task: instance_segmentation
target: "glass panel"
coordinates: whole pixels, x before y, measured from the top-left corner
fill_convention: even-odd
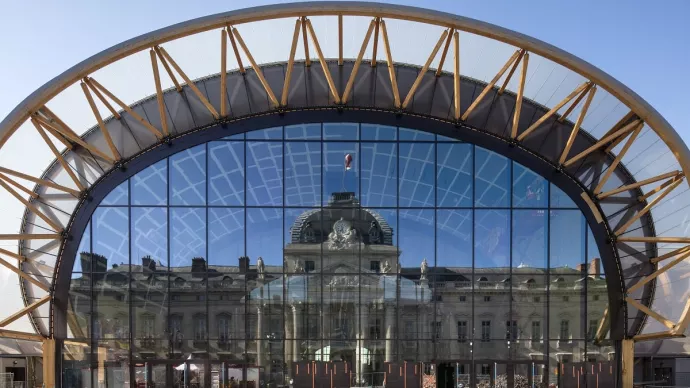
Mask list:
[[[120,205],[129,205],[129,181],[125,181],[118,186],[109,193],[103,200],[100,205],[102,206],[107,205],[115,206]]]
[[[251,206],[281,206],[283,202],[283,144],[279,142],[247,142],[246,148],[247,204]]]
[[[247,234],[247,243],[246,252],[251,263],[256,263],[259,257],[262,257],[267,271],[276,272],[282,272],[283,261],[282,246],[282,225],[283,209],[269,208],[249,208],[246,210],[247,216],[247,222],[246,226]]]
[[[155,208],[135,207],[131,209],[133,238],[131,250],[133,255],[132,264],[144,266],[155,271],[157,265],[161,270],[165,270],[168,265],[168,209],[164,208]]]
[[[437,168],[437,205],[444,207],[472,207],[473,184],[472,180],[473,146],[468,144],[460,144],[442,143],[438,145]]]
[[[400,210],[399,226],[400,230],[400,238],[399,242],[400,254],[400,262],[403,268],[407,267],[409,271],[419,273],[422,263],[426,261],[426,272],[432,266],[435,261],[434,220],[434,210],[409,209],[407,210]]]
[[[62,381],[63,387],[78,388],[89,388],[92,386],[91,381],[91,371],[90,367],[91,353],[91,347],[87,345],[64,345],[62,349],[63,358],[62,363],[62,369],[61,373],[56,373],[56,378],[62,377]]]
[[[553,208],[577,208],[577,205],[559,188],[555,184],[550,184],[550,206]]]
[[[508,207],[510,198],[510,160],[498,154],[479,147],[475,147],[475,160],[474,164],[475,176],[475,206],[480,207]]]
[[[171,205],[202,205],[206,203],[206,144],[203,144],[183,151],[170,157],[170,199]]]
[[[123,268],[124,272],[118,270],[118,266],[108,273],[100,273],[92,275],[93,290],[92,339],[111,339],[119,344],[129,346],[129,285],[127,269]]]
[[[209,205],[242,205],[244,201],[244,143],[240,142],[213,142],[209,143],[208,170],[209,180],[208,187],[209,191],[208,196]]]
[[[74,318],[69,321],[68,327],[69,331],[69,338],[82,338],[80,339],[90,338],[91,332],[90,322],[91,312],[91,284],[90,275],[86,274],[73,274],[70,284],[68,310],[67,314]],[[83,259],[85,254],[81,254]]]
[[[379,125],[367,124],[362,123],[361,126],[361,136],[362,140],[377,141],[391,141],[396,140],[397,136],[397,128],[395,127]]]
[[[550,293],[549,297],[550,311],[549,319],[550,335],[550,339],[555,339],[567,346],[574,340],[584,339],[587,322],[585,314],[585,286],[583,276],[577,275],[577,271],[573,270],[566,271],[562,270],[552,270],[550,280]]]
[[[330,199],[331,194],[341,192],[354,192],[357,197],[359,193],[360,172],[359,167],[359,144],[348,142],[324,142],[323,145],[323,200],[326,205]]]
[[[434,206],[435,170],[435,144],[415,143],[401,143],[399,146],[399,197],[399,203],[401,207],[429,207]]]
[[[545,179],[529,169],[513,161],[513,207],[531,207],[542,208],[547,206],[548,196],[548,186]]]
[[[397,169],[397,145],[394,143],[361,143],[362,161],[362,205],[367,206],[397,206],[397,180],[398,176]]]
[[[550,265],[552,269],[557,268],[566,268],[575,269],[585,262],[585,243],[586,235],[585,230],[586,222],[582,213],[578,210],[552,210],[550,213]]]
[[[436,238],[437,240],[437,261],[436,265],[440,267],[450,267],[467,268],[471,269],[472,265],[472,245],[473,239],[472,210],[459,210],[437,210]]]
[[[322,229],[320,213],[318,209],[284,209],[284,226],[283,231],[284,235],[283,239],[284,243],[283,258],[284,272],[296,273],[311,272],[319,273],[322,267],[321,256],[321,244],[328,234]]]
[[[506,268],[510,266],[510,210],[475,210],[475,266],[479,268],[486,268],[495,267]]]
[[[320,122],[315,124],[303,124],[288,126],[285,127],[285,138],[292,140],[321,140],[321,126]]]
[[[82,235],[79,246],[78,251],[77,250],[79,256],[75,259],[73,269],[73,276],[81,276],[79,273],[83,271],[82,262],[82,258],[83,254],[91,252],[91,222],[86,227],[84,232]]]
[[[231,267],[238,265],[238,259],[246,254],[244,245],[245,237],[245,228],[244,230],[245,218],[244,209],[232,208],[208,208],[209,221],[208,244],[209,266],[220,266],[219,270],[223,271],[227,270]]]
[[[355,123],[323,123],[323,140],[359,140],[359,125]]]
[[[258,130],[250,131],[246,133],[246,139],[263,140],[273,140],[277,139],[278,140],[282,139],[283,135],[283,127],[272,127],[274,128],[269,128]]]
[[[513,210],[512,265],[515,268],[532,268],[539,270],[547,268],[547,235],[548,237],[547,215],[546,210]]]
[[[202,208],[170,208],[170,244],[171,248],[170,261],[170,267],[191,267],[195,259],[205,260],[206,254],[206,209]]]
[[[167,205],[168,160],[165,159],[150,166],[135,175],[131,179],[131,186],[132,204],[137,205]]]
[[[400,127],[399,130],[399,137],[401,141],[434,141],[436,136],[432,133],[417,130],[413,129],[404,128]]]
[[[321,202],[321,144],[316,142],[303,143],[301,142],[285,142],[285,205],[292,206],[318,206]]]
[[[84,271],[104,272],[107,271],[108,263],[115,264],[129,264],[129,217],[127,208],[116,208],[100,207],[96,209],[92,218],[92,232],[93,236],[92,247],[93,256],[90,264],[82,260],[82,267]]]

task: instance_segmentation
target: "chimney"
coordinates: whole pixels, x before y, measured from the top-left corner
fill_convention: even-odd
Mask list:
[[[82,271],[84,272],[105,273],[107,270],[107,260],[104,256],[97,254],[83,252],[80,254],[80,258],[82,266]]]
[[[593,258],[590,262],[588,275],[593,276],[598,279],[601,275],[601,270],[600,272],[601,264],[601,259],[599,258]]]
[[[576,270],[582,274],[584,275],[586,266],[584,263],[581,263],[577,265]]]
[[[246,256],[243,256],[239,257],[239,272],[243,274],[247,273],[249,269],[249,258]]]
[[[143,272],[156,271],[156,264],[155,260],[152,259],[150,255],[149,255],[142,257],[142,270]]]
[[[206,269],[206,262],[204,258],[198,257],[196,257],[192,259],[192,267],[191,269],[192,273],[204,273],[205,275]]]

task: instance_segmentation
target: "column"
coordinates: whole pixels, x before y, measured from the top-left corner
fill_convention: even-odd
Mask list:
[[[293,303],[292,307],[293,319],[293,361],[299,361],[300,349],[301,325],[301,316],[300,311],[301,309],[299,305]]]
[[[355,362],[352,368],[354,368],[356,375],[356,381],[358,382],[360,378],[361,370],[361,353],[360,348],[362,343],[361,338],[361,317],[360,313],[362,309],[357,300],[353,304],[354,304],[354,312],[355,334],[356,339],[355,344]]]
[[[263,333],[263,306],[259,305],[257,308],[257,341],[256,345],[257,363],[258,366],[263,366],[263,352],[264,342],[266,339]]]
[[[393,362],[393,344],[395,325],[395,306],[392,304],[387,304],[385,307],[385,337],[386,341],[385,346],[385,362]]]
[[[44,381],[43,386],[47,388],[55,388],[55,378],[56,374],[55,365],[55,358],[56,348],[54,339],[44,339],[42,351],[43,355],[43,377]]]
[[[290,342],[293,337],[292,332],[292,326],[290,318],[292,314],[289,310],[285,312],[284,321],[284,331],[285,331],[283,340],[284,344],[284,359],[286,363],[287,363],[293,359],[290,355],[292,349],[291,342]]]
[[[621,348],[622,366],[622,388],[633,388],[634,360],[634,340],[630,339],[623,339]]]

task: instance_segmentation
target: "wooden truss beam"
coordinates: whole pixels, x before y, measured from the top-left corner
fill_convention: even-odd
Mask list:
[[[297,46],[298,41],[302,22],[301,18],[298,18],[295,23],[295,28],[294,28],[290,54],[288,61],[286,73],[281,98],[281,106],[286,106],[288,98],[289,92],[289,88],[291,80]]]
[[[650,259],[650,262],[654,264],[658,263],[662,261],[680,254],[690,251],[690,246],[684,246],[667,253],[657,257]]]
[[[686,337],[681,334],[674,334],[670,331],[663,331],[661,332],[647,333],[643,334],[639,334],[633,337],[633,339],[635,342],[664,339]]]
[[[368,29],[355,62],[344,91],[343,96],[341,100],[342,104],[348,103],[347,102],[351,91],[353,90],[354,82],[369,41],[374,28],[375,22],[376,21],[372,20],[369,25]]]
[[[646,193],[640,196],[638,196],[638,201],[642,202],[674,183],[679,180],[682,180],[684,177],[684,173],[681,173],[677,175],[658,186]]]
[[[338,61],[338,65],[341,66],[343,65],[343,15],[338,15],[338,46],[339,52]]]
[[[643,305],[633,298],[631,297],[626,297],[625,300],[634,307],[663,324],[665,326],[670,329],[672,329],[675,327],[675,323],[661,315],[648,308],[648,307]]]
[[[111,164],[116,164],[116,159],[95,147],[87,143],[83,140],[75,133],[67,127],[65,127],[53,117],[53,122],[48,121],[40,115],[37,114],[33,116],[42,126],[44,128],[52,132],[56,132],[78,145],[87,150],[92,154],[102,159]]]
[[[60,240],[62,237],[62,235],[58,233],[47,233],[45,234],[0,234],[0,240]]]
[[[578,94],[582,91],[589,86],[590,82],[586,82],[582,84],[562,100],[557,104],[550,110],[518,136],[517,140],[521,141],[530,134],[571,100]]]
[[[518,92],[516,98],[516,104],[513,116],[512,126],[511,133],[511,138],[515,139],[517,136],[521,111],[522,103],[524,95],[524,89],[525,85],[529,61],[529,53],[525,53],[522,59],[522,65],[518,89]]]
[[[175,76],[166,59],[162,54],[159,46],[154,46],[153,49],[159,59],[163,65],[165,70],[169,77],[172,81],[175,87],[178,92],[182,92],[182,87]]]
[[[159,70],[158,65],[157,55],[155,50],[151,48],[150,52],[150,57],[154,79],[155,86],[156,90],[157,100],[158,109],[161,122],[162,132],[164,136],[170,135],[169,134],[166,111],[164,103],[164,97],[162,88],[161,83]],[[220,76],[223,77],[223,74]]]
[[[587,98],[583,107],[579,114],[564,148],[559,159],[559,164],[563,164],[568,156],[581,127],[590,105],[596,92],[596,86],[585,88],[589,91],[586,94],[583,90],[581,96],[587,95]],[[577,102],[577,101],[573,103],[573,107]]]
[[[455,31],[453,34],[454,40],[454,116],[455,120],[459,120],[461,116],[460,85],[460,57],[459,36],[459,32]]]
[[[651,210],[651,208],[661,201],[661,200],[677,187],[683,180],[682,178],[677,180],[671,184],[660,194],[647,204],[644,208],[639,211],[621,226],[614,232],[617,237],[626,232],[627,229],[636,221]]]
[[[87,82],[86,81],[86,78],[84,78],[84,82],[88,83],[87,84],[91,90],[101,102],[102,104],[106,106],[106,107],[116,119],[120,119],[120,115],[105,97],[99,90],[95,88]]]
[[[608,331],[610,323],[610,317],[608,312],[608,308],[606,308],[602,317],[599,323],[595,337],[596,341],[596,342],[600,342],[605,338],[606,334]]]
[[[596,143],[590,147],[570,159],[564,163],[564,166],[567,167],[587,156],[598,149],[605,145],[609,142],[621,136],[624,136],[628,133],[636,128],[642,121],[638,120],[633,122],[632,122],[615,132],[601,139]]]
[[[221,33],[221,61],[220,68],[221,66],[220,77],[221,84],[220,91],[220,114],[223,118],[227,116],[227,36],[224,29],[220,31]]]
[[[60,232],[64,229],[63,226],[58,223],[46,215],[37,208],[33,203],[22,196],[9,186],[4,180],[0,179],[0,187],[2,187],[31,211],[45,222],[56,232]]]
[[[78,197],[80,194],[80,192],[71,188],[57,184],[51,181],[34,177],[29,175],[12,170],[0,166],[0,173],[10,175],[33,182],[44,186],[53,188],[73,195]]]
[[[0,329],[0,338],[6,338],[20,340],[33,341],[42,342],[44,338],[43,336],[36,334],[22,332],[4,329]]]
[[[235,38],[232,32],[232,27],[227,25],[226,29],[235,57],[237,61],[239,70],[241,74],[245,74],[246,70],[244,66],[237,46]]]
[[[28,274],[24,272],[19,268],[15,266],[1,258],[0,259],[0,265],[2,265],[21,277],[23,279],[31,283],[44,291],[49,292],[49,287]]]
[[[635,363],[634,356],[634,341],[631,339],[623,339],[621,342],[621,349],[620,353],[621,361],[621,388],[634,388],[634,367]],[[578,381],[579,384],[579,378]]]
[[[301,27],[302,28],[303,44],[305,55],[305,66],[307,67],[311,66],[311,60],[310,56],[308,38],[307,29],[306,22],[305,24],[306,17],[302,16],[304,17],[301,17],[302,22]]]
[[[118,105],[128,113],[136,120],[140,122],[145,128],[160,140],[163,137],[160,131],[152,125],[145,119],[134,111],[126,104],[98,82],[94,79],[89,77],[85,77],[84,82],[94,91],[98,90],[107,96]]]
[[[3,180],[17,188],[34,199],[36,199],[40,196],[38,194],[22,185],[9,177],[5,175],[0,173],[0,180]]]
[[[645,285],[652,281],[690,256],[690,252],[685,252],[677,257],[672,261],[663,267],[658,269],[651,274],[643,278],[639,281],[627,289],[628,294],[632,293],[639,289]]]
[[[386,57],[388,70],[393,93],[394,100],[394,104],[396,108],[400,108],[401,104],[399,92],[396,75],[395,66],[393,61],[385,21],[381,20],[380,23],[381,32],[383,40],[384,52]]]
[[[584,89],[570,105],[568,108],[558,120],[558,122],[564,122],[567,118],[588,93],[591,89],[591,88],[595,86],[594,84],[589,84],[587,88]]]
[[[239,32],[236,28],[232,28],[232,32],[253,68],[260,82],[264,88],[275,108],[279,106],[279,103],[272,90],[270,86],[264,77],[260,67],[258,66],[241,36]],[[304,27],[304,21],[303,24]]]
[[[72,169],[72,168],[64,159],[62,155],[48,137],[38,121],[33,118],[30,120],[44,141],[48,146],[60,164],[73,181],[77,187],[81,191],[85,191],[85,186],[81,182]],[[60,228],[55,230],[61,230]]]
[[[602,192],[604,186],[613,173],[620,163],[622,159],[628,151],[638,136],[640,132],[644,125],[638,125],[636,129],[633,130],[625,144],[612,163],[610,164],[605,173],[600,179],[598,183],[593,192],[596,194],[598,194]]]
[[[378,45],[379,35],[380,25],[381,19],[377,17],[375,19],[375,26],[373,43],[372,54],[371,67],[376,67],[377,61],[377,55]]]
[[[676,176],[681,174],[681,171],[677,170],[650,178],[631,184],[622,186],[616,189],[611,190],[607,192],[599,194],[596,197],[600,200],[613,195],[626,191],[630,190],[652,183],[665,179]]]
[[[0,323],[0,327],[4,327],[15,321],[23,316],[39,307],[49,301],[51,296],[50,294],[49,294],[27,306],[11,315],[2,321]]]
[[[513,54],[494,77],[485,87],[482,91],[472,103],[462,116],[462,120],[465,121],[473,111],[485,97],[493,88],[496,83],[505,73],[508,69],[517,59],[520,55],[521,51],[519,50]]]
[[[500,95],[504,92],[513,75],[521,61],[526,54],[526,50],[522,49],[517,59],[517,60],[514,61],[512,66],[501,87],[499,88],[498,93]]]
[[[681,317],[679,321],[676,325],[671,331],[674,334],[678,334],[683,335],[690,324],[690,297],[686,301]]]
[[[95,117],[112,155],[113,158],[117,160],[121,159],[121,155],[120,155],[104,122],[97,108],[89,90],[86,84],[82,82],[81,87],[86,98],[88,102],[93,114]]]
[[[436,73],[435,73],[437,77],[441,75],[442,73],[444,63],[449,49],[454,36],[455,29],[451,29],[450,33],[449,33],[444,46]]]
[[[325,76],[330,90],[336,104],[340,104],[340,98],[339,93],[336,87],[332,77],[329,69],[328,64],[323,54],[319,43],[310,20],[306,18],[302,21],[307,24],[307,29],[311,38],[313,44],[323,71]]]
[[[632,236],[628,237],[624,236],[617,237],[617,242],[631,242],[654,243],[690,243],[690,237],[638,237]]]
[[[216,110],[208,100],[202,93],[195,84],[186,74],[162,46],[157,46],[158,50],[181,77],[216,120],[218,120],[220,117]]]
[[[27,258],[23,256],[5,249],[1,248],[0,249],[0,254],[3,254],[14,258],[20,261],[21,262],[23,262],[27,260]]]
[[[628,122],[634,117],[636,116],[632,110],[623,117],[602,136],[603,137],[607,136],[615,131],[620,128]],[[622,139],[616,139],[606,148],[606,152],[610,152]]]
[[[402,105],[402,109],[406,109],[420,84],[424,76],[427,72],[432,62],[436,56],[441,46],[449,33],[450,29],[446,29],[448,30],[444,30],[440,37],[429,56],[423,67],[418,74]]]

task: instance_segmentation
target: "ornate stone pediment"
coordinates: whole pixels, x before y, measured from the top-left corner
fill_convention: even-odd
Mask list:
[[[329,250],[344,250],[349,249],[356,245],[360,241],[356,231],[353,227],[351,222],[342,218],[333,224],[333,229],[329,235],[326,244]]]

